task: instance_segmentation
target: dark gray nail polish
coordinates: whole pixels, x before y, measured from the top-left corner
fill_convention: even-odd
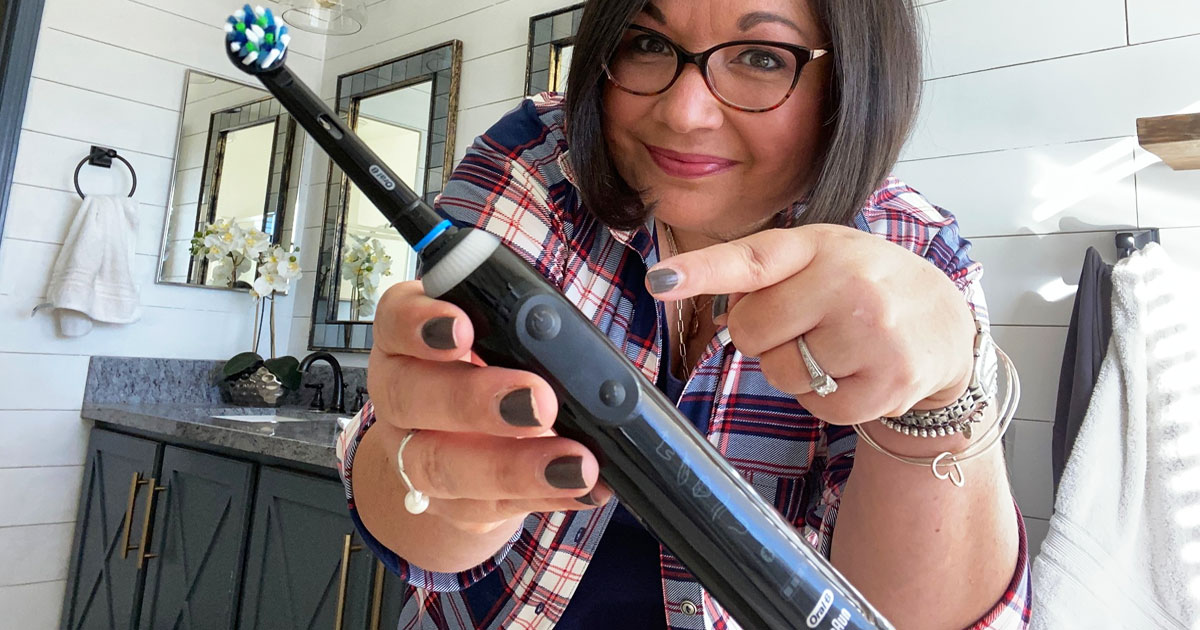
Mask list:
[[[537,426],[539,423],[533,403],[531,388],[522,388],[508,393],[501,400],[499,406],[499,412],[503,420],[512,426],[525,427]]]
[[[665,268],[651,271],[647,275],[651,293],[660,293],[671,290],[679,283],[679,273],[673,269]]]
[[[715,321],[719,317],[727,312],[729,298],[728,294],[719,294],[714,296],[712,304],[712,319]]]
[[[422,326],[421,335],[424,342],[430,347],[436,349],[453,349],[457,347],[454,337],[453,330],[455,318],[451,317],[438,317],[428,321]]]
[[[581,497],[576,498],[577,501],[586,505],[594,507],[600,505],[593,499],[591,491],[589,493]]]
[[[548,483],[555,488],[568,489],[579,489],[586,488],[587,484],[582,475],[582,456],[564,456],[554,460],[545,468],[545,476]]]

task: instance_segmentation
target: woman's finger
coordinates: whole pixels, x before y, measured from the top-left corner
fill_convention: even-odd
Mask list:
[[[391,286],[382,296],[377,307],[373,327],[373,349],[392,355],[406,355],[434,361],[448,361],[465,358],[473,343],[473,328],[465,313],[458,307],[450,303],[430,298],[425,295],[420,281],[408,281]]]
[[[462,361],[435,361],[400,355],[392,355],[372,349],[367,375],[377,418],[396,427],[484,433],[496,435],[530,437],[542,434],[553,425],[558,409],[557,395],[545,380],[533,373],[520,370],[475,365]]]
[[[506,521],[515,516],[532,513],[588,510],[605,505],[613,496],[612,491],[599,482],[594,489],[575,498],[531,499],[499,499],[495,500],[475,499],[431,499],[429,512],[456,523],[470,523],[481,527]]]
[[[433,498],[502,500],[507,499],[571,499],[584,495],[594,487],[599,477],[599,466],[594,456],[580,443],[561,437],[514,439],[474,433],[457,433],[437,431],[423,431],[411,437],[403,451],[404,470],[414,488]]]

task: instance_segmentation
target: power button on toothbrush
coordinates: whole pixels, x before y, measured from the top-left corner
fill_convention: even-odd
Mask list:
[[[551,306],[544,304],[539,304],[531,308],[526,317],[526,330],[533,338],[543,341],[552,339],[558,335],[561,329],[561,319]]]

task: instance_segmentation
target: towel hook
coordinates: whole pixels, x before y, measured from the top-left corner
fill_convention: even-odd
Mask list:
[[[79,184],[79,173],[85,163],[105,168],[111,168],[112,158],[116,158],[125,164],[132,177],[132,186],[128,197],[133,197],[137,184],[136,172],[128,160],[121,156],[113,149],[93,145],[88,156],[83,159],[77,166],[74,173],[74,185],[79,197],[85,198]]]

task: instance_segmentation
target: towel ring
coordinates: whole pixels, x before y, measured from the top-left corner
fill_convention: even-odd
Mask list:
[[[85,163],[110,169],[113,157],[125,164],[132,177],[132,186],[128,196],[133,198],[137,185],[137,177],[134,169],[128,160],[121,156],[113,149],[93,145],[88,156],[83,159],[77,166],[74,172],[74,185],[79,197],[85,198],[79,184],[79,174]]]

